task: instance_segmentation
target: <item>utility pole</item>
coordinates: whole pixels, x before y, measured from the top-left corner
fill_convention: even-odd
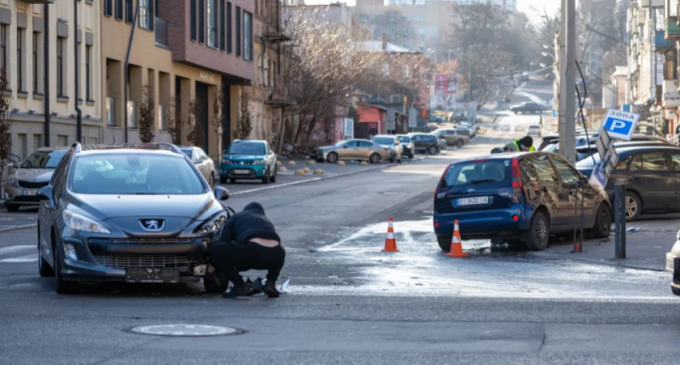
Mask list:
[[[559,148],[560,154],[571,163],[575,163],[575,91],[571,88],[575,87],[575,0],[562,0],[561,9],[561,19],[559,36],[559,111],[558,132],[560,136],[559,141]]]
[[[75,71],[75,104],[76,118],[77,138],[77,142],[83,143],[82,136],[82,112],[79,106],[80,90],[80,63],[79,52],[78,29],[78,13],[79,11],[78,6],[79,0],[74,0],[74,45],[75,57],[74,61]]]
[[[50,74],[49,70],[50,66],[50,36],[49,9],[50,3],[44,3],[44,16],[43,20],[44,24],[43,45],[44,47],[43,51],[44,55],[44,73],[43,77],[44,85],[44,135],[44,145],[49,148],[51,144],[51,119],[50,100],[51,102],[50,93]]]

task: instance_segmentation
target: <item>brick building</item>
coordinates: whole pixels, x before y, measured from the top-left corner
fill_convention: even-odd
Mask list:
[[[128,142],[139,141],[137,115],[143,96],[143,89],[147,87],[156,107],[156,141],[168,142],[172,140],[168,131],[168,118],[173,109],[180,111],[182,119],[187,121],[190,111],[190,102],[198,105],[196,124],[206,137],[202,146],[209,154],[220,154],[232,139],[239,114],[239,104],[242,86],[250,84],[254,76],[253,2],[248,0],[142,0],[137,27],[132,43],[129,62],[129,80],[124,81],[124,68],[137,0],[103,0],[101,16],[103,49],[101,64],[106,76],[101,86],[106,102],[104,106],[104,139],[107,143],[125,140],[124,102],[124,87],[128,88],[128,115],[127,124]],[[181,144],[188,144],[189,127],[184,126]],[[215,103],[222,101],[221,115],[215,115]]]
[[[96,85],[101,84],[100,59],[101,50],[100,35],[100,1],[87,0],[78,2],[79,12],[79,28],[74,28],[74,1],[58,0],[49,6],[49,16],[45,22],[45,6],[14,0],[0,0],[0,67],[4,67],[10,84],[13,111],[12,142],[11,153],[23,160],[35,150],[48,144],[52,146],[68,146],[76,141],[75,105],[77,100],[82,112],[82,134],[84,143],[97,143],[101,141],[101,113],[103,102],[100,90]],[[80,63],[80,95],[75,95],[74,39],[77,35]],[[45,116],[46,104],[49,108],[51,118],[49,139],[46,134]],[[49,71],[49,101],[45,96],[45,71]],[[45,64],[45,41],[49,44],[49,62]]]

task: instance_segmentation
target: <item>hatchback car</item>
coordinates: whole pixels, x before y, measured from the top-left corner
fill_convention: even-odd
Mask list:
[[[57,166],[67,151],[68,147],[44,147],[39,149],[32,154],[22,163],[18,167],[13,175],[9,177],[8,183],[5,186],[5,191],[4,195],[5,205],[8,211],[13,212],[18,211],[21,206],[30,206],[37,207],[40,201],[36,196],[39,189],[48,185],[54,171]]]
[[[455,146],[459,148],[463,147],[467,143],[470,141],[470,137],[466,135],[459,135],[455,129],[439,129],[431,133],[440,138],[446,141],[448,146]]]
[[[538,125],[530,125],[527,130],[527,135],[532,136],[530,135],[535,135],[539,137],[541,137],[541,127]]]
[[[411,139],[414,143],[415,147],[415,151],[421,153],[428,153],[432,155],[436,154],[441,152],[441,148],[436,137],[432,134],[418,133],[410,133]]]
[[[533,102],[526,102],[521,104],[513,106],[509,109],[514,113],[517,114],[526,114],[541,113],[547,109],[547,107],[537,103]]]
[[[378,163],[382,160],[390,160],[392,157],[388,149],[373,141],[362,139],[355,139],[351,140],[338,141],[335,145],[316,148],[316,159],[320,162],[326,161],[330,163],[334,163],[340,160],[345,160],[368,161],[371,163]]]
[[[228,199],[228,190],[217,186],[213,192],[194,164],[176,146],[159,144],[154,147],[147,145],[140,147],[130,145],[101,146],[84,149],[76,143],[66,154],[56,169],[49,185],[39,190],[38,197],[41,201],[38,219],[39,272],[41,276],[55,276],[56,293],[68,293],[82,281],[116,281],[140,283],[171,283],[199,281],[205,274],[205,264],[207,248],[217,236],[228,216],[219,201]],[[209,281],[204,281],[207,289],[214,290]]]
[[[415,156],[415,146],[409,135],[397,135],[402,145],[403,149],[403,155],[407,156],[408,158],[413,159]]]
[[[230,145],[229,149],[225,151],[222,159],[220,173],[220,183],[225,184],[229,182],[234,182],[238,180],[260,180],[264,184],[268,184],[271,182],[276,182],[277,174],[276,164],[277,158],[266,141],[258,140],[236,140]]]
[[[457,134],[462,136],[466,136],[469,138],[474,138],[476,135],[476,127],[469,125],[464,125],[462,124],[456,127],[456,132]]]
[[[581,227],[581,218],[575,216],[575,194],[579,196],[579,209],[583,197],[583,228],[591,231],[595,237],[607,237],[610,233],[612,218],[612,209],[605,192],[598,187],[587,183],[587,179],[559,155],[539,152],[529,153],[505,153],[451,163],[444,172],[434,193],[434,228],[440,248],[445,251],[449,251],[455,219],[459,221],[460,232],[463,238],[522,239],[529,250],[542,250],[547,247],[550,234],[574,231],[574,227]],[[576,194],[576,184],[582,185]]]
[[[630,221],[638,219],[642,214],[653,213],[665,213],[680,212],[680,195],[678,195],[678,180],[680,176],[680,147],[662,144],[620,147],[614,146],[620,160],[611,172],[606,188],[612,199],[616,180],[622,179],[627,180],[626,189],[626,219]],[[580,172],[587,175],[592,174],[595,164],[600,162],[599,154],[595,154],[590,157],[578,162],[576,166]]]
[[[389,160],[392,164],[397,160],[400,164],[402,161],[402,157],[404,149],[398,137],[394,135],[375,135],[372,140],[379,145],[384,148],[386,148],[389,155]]]
[[[215,168],[213,160],[204,152],[204,150],[198,147],[188,146],[179,146],[180,150],[194,163],[203,176],[208,182],[211,187],[213,187],[215,182]]]

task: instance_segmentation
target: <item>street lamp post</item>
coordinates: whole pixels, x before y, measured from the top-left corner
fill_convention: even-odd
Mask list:
[[[74,34],[75,56],[75,103],[76,119],[77,137],[77,141],[82,143],[82,112],[79,106],[80,90],[80,64],[79,53],[78,30],[78,4],[79,0],[74,0]]]

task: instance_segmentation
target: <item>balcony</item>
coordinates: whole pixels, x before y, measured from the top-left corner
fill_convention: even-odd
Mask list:
[[[168,23],[164,20],[160,18],[156,17],[155,20],[155,44],[160,45],[167,47],[169,46],[168,41]]]
[[[677,21],[677,17],[668,17],[665,21],[665,39],[668,40],[673,40],[680,39],[680,26],[678,26]]]
[[[666,40],[666,36],[665,32],[661,31],[656,31],[652,40],[652,47],[653,51],[657,51],[674,50],[674,43]]]

